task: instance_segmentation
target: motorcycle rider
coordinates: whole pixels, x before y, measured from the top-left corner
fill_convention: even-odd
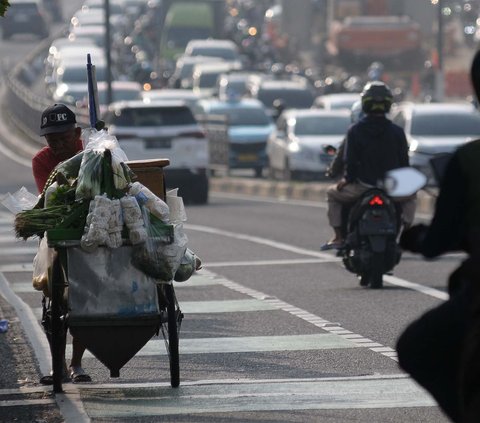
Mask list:
[[[345,145],[346,139],[344,138],[339,146],[335,156],[333,160],[329,166],[326,172],[327,177],[335,179],[343,175],[345,166]],[[351,123],[353,124],[357,122],[365,116],[362,109],[361,101],[359,100],[352,105],[351,110]]]
[[[366,115],[349,128],[345,140],[345,168],[344,177],[337,183],[327,190],[328,209],[327,214],[330,223],[334,231],[334,236],[326,244],[322,245],[321,250],[337,249],[342,247],[344,241],[342,233],[342,205],[355,202],[366,190],[376,186],[377,182],[384,177],[385,172],[397,168],[409,166],[408,145],[403,129],[391,122],[386,116],[390,109],[393,102],[393,96],[388,86],[380,81],[372,81],[366,84],[361,94],[362,110]],[[412,223],[415,211],[415,195],[407,199],[402,199],[402,217],[406,227]]]
[[[426,313],[407,327],[396,343],[400,367],[410,374],[417,382],[430,392],[444,412],[455,422],[471,423],[480,421],[480,389],[479,385],[480,329],[480,270],[478,263],[480,258],[480,185],[480,138],[461,146],[454,153],[448,163],[440,184],[440,188],[433,217],[429,226],[415,225],[403,233],[400,242],[403,249],[422,254],[425,258],[434,258],[446,252],[465,251],[469,257],[450,275],[448,285],[449,299]],[[471,78],[477,99],[480,99],[480,52],[477,52],[472,63]]]

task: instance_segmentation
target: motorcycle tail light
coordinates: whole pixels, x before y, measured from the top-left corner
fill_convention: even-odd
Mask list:
[[[369,202],[369,205],[374,206],[380,206],[384,204],[384,200],[378,195],[376,195],[372,197]]]

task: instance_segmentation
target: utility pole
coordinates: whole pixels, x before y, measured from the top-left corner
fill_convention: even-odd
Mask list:
[[[443,5],[444,0],[437,0],[438,11],[437,18],[438,22],[437,43],[437,67],[435,77],[435,101],[443,101],[445,92],[444,81],[444,50],[443,46],[444,42],[443,35],[444,30]]]
[[[106,75],[107,81],[107,104],[111,104],[113,99],[112,92],[112,74],[111,69],[112,65],[111,60],[111,47],[110,24],[110,7],[109,0],[105,0],[104,6],[105,10],[105,47],[106,61],[107,71]]]

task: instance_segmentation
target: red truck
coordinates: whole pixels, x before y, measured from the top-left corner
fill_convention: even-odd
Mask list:
[[[411,67],[414,60],[416,64],[422,56],[422,34],[419,25],[407,16],[355,16],[345,18],[343,22],[336,21],[332,22],[326,48],[329,54],[336,57],[343,64],[347,66],[353,62],[367,63],[372,61],[391,62],[395,63],[399,66],[404,65]]]

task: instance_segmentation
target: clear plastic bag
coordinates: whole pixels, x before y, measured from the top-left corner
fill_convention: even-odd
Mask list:
[[[30,210],[37,204],[38,200],[38,196],[31,193],[24,186],[12,194],[10,193],[4,194],[0,201],[8,210],[14,214],[20,213],[25,210]]]
[[[56,251],[52,248],[48,248],[47,238],[45,235],[40,241],[38,250],[33,260],[33,267],[32,284],[34,289],[38,291],[43,291],[45,296],[50,296],[49,291],[49,276],[53,262],[56,256]]]
[[[187,248],[188,239],[183,229],[183,224],[179,223],[171,225],[164,224],[157,218],[158,222],[152,223],[152,221],[155,217],[146,212],[144,207],[144,220],[146,224],[148,236],[146,242],[134,248],[132,254],[132,264],[147,275],[161,282],[169,282],[173,280],[176,273]]]
[[[178,196],[178,188],[170,190],[166,192],[166,202],[169,208],[169,221],[172,223],[178,223],[187,221],[187,218],[185,209],[183,199],[182,197]]]

